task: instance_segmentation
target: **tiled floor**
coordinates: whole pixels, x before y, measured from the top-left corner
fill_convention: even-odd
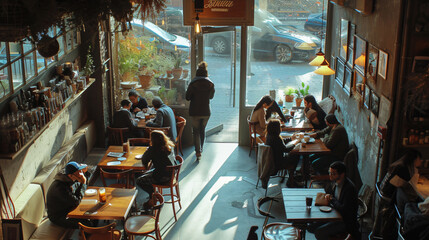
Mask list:
[[[257,232],[261,237],[261,227],[265,219],[257,212],[256,205],[258,199],[264,196],[265,190],[259,187],[256,190],[255,185],[257,180],[256,173],[255,153],[253,151],[251,157],[248,156],[248,147],[240,147],[235,143],[207,143],[201,161],[196,161],[195,154],[190,147],[184,149],[185,159],[180,175],[180,188],[182,208],[177,212],[178,222],[174,221],[171,204],[166,204],[162,210],[160,223],[163,239],[182,240],[226,240],[233,239],[240,240],[247,239],[248,231],[252,225],[260,226]],[[282,203],[281,192],[281,187],[285,187],[283,183],[280,187],[278,179],[271,179],[268,191],[268,196],[278,196],[280,201],[274,203],[271,211],[275,218],[268,221],[285,222],[285,211]],[[94,149],[86,161],[96,161],[102,157],[104,149]],[[138,198],[139,205],[146,198],[147,194],[141,191]],[[314,239],[313,234],[307,234],[307,239]],[[122,224],[118,223],[118,229],[122,229]],[[77,232],[72,237],[77,240]],[[95,185],[101,185],[98,180]]]

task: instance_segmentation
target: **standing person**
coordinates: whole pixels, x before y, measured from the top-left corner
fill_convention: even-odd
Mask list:
[[[206,126],[211,114],[210,107],[210,99],[213,99],[215,91],[214,84],[208,77],[207,64],[204,60],[203,62],[199,63],[195,78],[193,78],[188,87],[186,93],[186,100],[190,101],[189,114],[191,116],[192,122],[193,137],[195,149],[197,160],[201,160],[201,154],[203,151],[203,147],[205,139],[205,130]]]
[[[135,90],[131,90],[128,95],[129,99],[132,103],[131,109],[129,110],[133,113],[136,113],[141,111],[146,112],[147,112],[148,108],[148,104],[145,98],[140,96]]]
[[[177,136],[177,132],[175,116],[173,111],[170,107],[163,103],[163,101],[158,97],[153,97],[155,98],[151,101],[153,106],[156,111],[156,116],[154,119],[150,120],[146,123],[146,126],[151,127],[170,127],[168,134],[169,137],[174,143]]]
[[[395,225],[395,210],[394,208],[395,198],[401,200],[397,202],[399,211],[403,213],[404,202],[416,200],[417,196],[409,182],[417,171],[417,167],[421,166],[423,161],[421,153],[413,149],[409,149],[401,158],[390,165],[386,174],[380,184],[380,189],[381,193],[384,197],[384,200],[380,198],[380,210],[377,215],[374,227],[374,234],[377,235],[381,234],[384,239],[392,239],[396,237],[396,233],[392,230]],[[401,189],[401,194],[397,195],[399,189]]]
[[[79,228],[79,222],[87,226],[92,226],[89,220],[83,219],[71,219],[67,217],[67,214],[76,208],[81,201],[87,186],[87,177],[89,177],[89,173],[87,171],[87,165],[71,161],[66,166],[62,172],[57,173],[54,179],[54,181],[49,188],[47,195],[47,214],[50,221],[59,226],[66,228],[71,228],[75,229]]]
[[[352,236],[352,239],[361,239],[361,234],[359,230],[359,224],[357,220],[358,202],[358,193],[352,181],[346,177],[346,167],[344,163],[340,161],[338,161],[331,164],[329,170],[329,177],[332,182],[325,189],[326,194],[325,197],[328,201],[331,207],[338,211],[342,218],[342,222],[316,223],[310,225],[309,230],[310,232],[314,232],[316,239],[321,240],[330,239],[330,237],[340,233],[346,232]]]
[[[326,114],[316,101],[314,96],[312,95],[306,95],[304,98],[304,107],[305,105],[304,111],[306,116],[309,120],[312,125],[313,125],[314,129],[320,130],[326,128],[327,126],[324,120],[326,116]]]
[[[166,167],[175,164],[175,158],[173,148],[174,144],[162,131],[156,130],[151,132],[150,139],[150,145],[143,155],[142,158],[142,162],[145,167],[148,167],[149,162],[152,162],[152,167],[153,171],[149,171],[147,172],[136,180],[136,184],[145,191],[149,194],[149,200],[143,204],[143,209],[148,210],[154,205],[151,201],[152,195],[154,191],[152,184],[162,184],[167,182],[170,180],[171,174],[170,172],[166,171]]]
[[[327,125],[326,128],[310,135],[310,137],[314,137],[319,138],[324,137],[324,142],[327,148],[331,150],[331,154],[318,155],[314,155],[310,156],[311,163],[313,168],[316,172],[322,173],[326,173],[327,169],[328,169],[330,164],[336,161],[343,161],[349,147],[348,135],[345,129],[338,121],[334,114],[329,114],[324,118]]]

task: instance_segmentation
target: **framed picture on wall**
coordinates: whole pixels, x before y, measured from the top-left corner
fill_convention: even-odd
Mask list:
[[[344,79],[344,63],[339,56],[338,58],[337,56],[336,60],[336,64],[335,74],[336,82],[342,87],[343,87]]]
[[[367,42],[361,38],[359,36],[355,35],[355,45],[356,43],[355,50],[355,54],[354,63],[355,69],[356,69],[362,73],[364,75],[365,73],[366,59]]]
[[[412,72],[419,73],[424,73],[424,72],[428,71],[429,65],[429,56],[415,56],[414,59],[412,68]]]
[[[387,71],[388,58],[388,54],[385,52],[381,50],[379,50],[379,54],[378,69],[378,75],[384,79],[386,79]]]
[[[348,41],[347,43],[348,37],[348,29],[349,21],[345,20],[346,19],[341,19],[341,21],[340,28],[341,26],[340,33],[340,56],[344,61],[345,62],[347,61],[347,57]]]
[[[365,84],[364,95],[364,105],[367,109],[371,109],[370,101],[371,99],[371,90],[367,84]]]
[[[375,114],[374,115],[378,116],[379,110],[379,102],[380,102],[379,98],[374,91],[371,91],[371,112]]]
[[[365,85],[366,81],[365,77],[359,72],[355,70],[354,73],[353,87],[353,91],[361,96],[364,96]]]
[[[350,24],[350,26],[348,34],[348,46],[347,55],[348,55],[347,59],[348,59],[347,63],[352,69],[354,66],[353,60],[354,58],[354,45],[355,47],[354,41],[354,37],[356,30],[356,25],[354,24]]]
[[[346,66],[345,69],[344,80],[344,84],[343,88],[346,93],[350,96],[351,94],[351,87],[352,75],[352,71],[350,67],[348,66]]]
[[[367,65],[366,76],[367,78],[369,83],[374,87],[376,86],[377,71],[378,63],[378,56],[379,50],[371,44],[369,44],[368,47],[368,56]]]

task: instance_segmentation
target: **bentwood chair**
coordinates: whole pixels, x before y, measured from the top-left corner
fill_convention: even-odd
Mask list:
[[[109,172],[100,168],[101,178],[104,187],[125,188],[131,188],[135,187],[131,184],[131,180],[134,183],[132,175],[133,170],[131,169],[118,172]],[[116,183],[108,185],[106,183],[106,179],[115,179]]]
[[[109,145],[118,145],[122,146],[123,143],[127,141],[127,138],[129,130],[128,128],[117,128],[107,127],[108,138],[109,140]]]
[[[149,146],[150,144],[150,138],[129,138],[128,141],[131,147],[132,146]]]
[[[182,141],[181,143],[182,136],[186,123],[186,119],[182,117],[178,116],[177,118],[176,116],[176,122],[177,134],[175,146],[175,150],[176,156],[180,150],[180,153],[183,157],[182,146]]]
[[[169,201],[164,202],[167,203],[172,203],[173,212],[175,220],[177,221],[176,213],[175,208],[175,202],[178,202],[180,208],[178,209],[182,209],[181,208],[179,185],[179,177],[180,169],[182,165],[184,159],[180,156],[176,156],[176,158],[177,164],[172,166],[167,166],[167,171],[171,173],[171,176],[170,181],[164,184],[153,184],[154,189],[162,194],[164,197],[168,196],[172,199]],[[163,191],[164,187],[169,189],[169,193],[163,195]]]
[[[250,156],[253,149],[255,148],[256,156],[258,155],[258,147],[257,138],[260,137],[259,134],[256,133],[256,125],[259,123],[255,122],[253,122],[251,121],[251,117],[250,114],[247,118],[247,120],[249,128],[250,143],[250,147],[249,156]]]
[[[155,202],[153,209],[153,215],[138,215],[129,217],[124,224],[124,228],[127,234],[130,238],[132,240],[134,239],[134,236],[143,236],[150,237],[154,239],[161,240],[161,236],[159,224],[159,218],[161,210],[164,204],[164,200],[163,196],[159,193],[155,192],[152,197]],[[155,233],[155,236],[152,236],[153,233]]]
[[[82,240],[120,240],[122,235],[120,231],[115,229],[116,223],[117,222],[112,222],[111,224],[101,227],[89,227],[79,223],[80,234]],[[85,233],[90,234],[88,238],[85,235]]]
[[[164,132],[164,134],[168,136],[168,135],[170,128],[171,127],[146,127],[145,130],[145,137],[146,135],[149,139],[150,137],[150,135],[152,131],[157,130]]]

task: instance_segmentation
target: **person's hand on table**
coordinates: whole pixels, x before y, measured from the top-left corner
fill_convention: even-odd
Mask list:
[[[316,133],[312,133],[308,135],[312,138],[314,138],[318,135]]]
[[[329,201],[329,203],[332,199],[332,195],[330,194],[326,194],[325,197],[325,199]]]
[[[136,107],[133,112],[136,112],[134,113],[142,111],[140,108]]]

